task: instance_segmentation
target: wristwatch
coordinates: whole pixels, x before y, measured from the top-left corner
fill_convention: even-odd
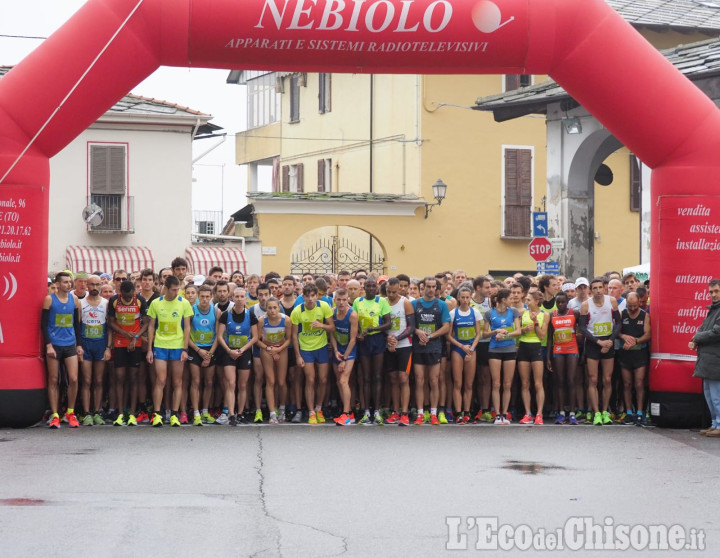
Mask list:
[[[134,337],[134,339],[137,339],[135,340],[139,339],[140,335],[139,337],[139,334],[136,334]]]

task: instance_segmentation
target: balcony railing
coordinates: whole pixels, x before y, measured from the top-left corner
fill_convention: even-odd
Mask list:
[[[134,197],[115,194],[92,194],[87,200],[88,204],[94,203],[100,206],[103,211],[103,220],[98,226],[88,225],[88,231],[95,233],[118,233],[131,234],[135,232],[134,221]]]

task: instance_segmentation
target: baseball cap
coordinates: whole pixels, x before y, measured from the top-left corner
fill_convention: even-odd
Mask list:
[[[206,277],[202,275],[195,275],[194,277],[194,281],[193,281],[196,286],[199,286],[203,284],[206,279]]]
[[[575,282],[575,286],[576,288],[582,285],[590,287],[589,282],[587,278],[583,277],[578,277]]]
[[[87,279],[89,278],[89,274],[87,272],[83,271],[78,271],[75,275],[75,279]]]
[[[379,285],[387,281],[390,278],[386,275],[382,275],[378,277],[377,281],[378,285]]]

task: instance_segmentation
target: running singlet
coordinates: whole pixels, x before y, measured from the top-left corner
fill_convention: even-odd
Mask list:
[[[191,338],[198,347],[211,347],[215,339],[216,316],[215,311],[215,306],[210,302],[210,308],[207,313],[203,313],[197,304],[193,306],[194,315],[191,321]]]
[[[108,301],[101,297],[98,306],[93,306],[87,302],[87,296],[81,300],[82,314],[82,338],[91,341],[105,341],[107,336],[106,323]]]
[[[577,355],[579,353],[576,334],[576,321],[574,312],[570,311],[565,315],[559,315],[557,309],[552,313],[551,321],[553,328],[553,355],[573,354]]]
[[[391,313],[390,307],[386,299],[376,295],[373,299],[369,300],[365,297],[356,299],[353,303],[352,307],[358,314],[358,326],[360,331],[379,326],[382,318],[386,315]],[[383,332],[377,331],[367,333],[367,335],[381,334]]]
[[[589,331],[596,337],[601,338],[611,336],[613,331],[612,306],[609,295],[604,295],[604,300],[602,306],[596,306],[592,297],[588,302],[588,321],[587,326]]]
[[[482,303],[477,303],[472,297],[470,301],[470,306],[478,310],[480,314],[480,319],[481,323],[479,327],[484,328],[485,315],[491,308],[488,298],[484,299]],[[481,338],[479,343],[490,343],[490,338]]]
[[[342,320],[339,320],[338,315],[338,309],[334,308],[333,317],[335,328],[334,336],[338,346],[338,349],[342,354],[349,344],[351,327],[350,320],[350,315],[354,312],[353,308],[349,308],[345,316]]]
[[[285,340],[285,332],[286,316],[281,313],[280,316],[280,323],[277,325],[271,325],[267,316],[267,314],[263,319],[263,333],[266,344],[273,346],[280,346]]]
[[[640,308],[639,315],[635,318],[631,318],[627,309],[622,311],[621,316],[622,320],[621,333],[636,338],[640,338],[644,333],[644,325],[646,312]],[[636,343],[635,345],[626,350],[631,351],[636,351],[641,350],[647,347],[647,343],[640,344]]]
[[[52,293],[48,319],[48,335],[51,342],[54,345],[63,347],[76,345],[76,341],[73,320],[73,315],[75,308],[75,299],[73,293],[68,293],[68,299],[66,303],[61,302],[55,293]]]
[[[389,305],[391,317],[391,327],[388,333],[396,336],[403,332],[407,327],[407,322],[404,305],[406,298],[401,296],[398,301],[393,305]],[[411,340],[411,336],[407,336],[397,342],[396,348],[410,347],[412,345]]]
[[[182,297],[178,296],[169,302],[163,295],[152,302],[148,310],[148,317],[156,319],[155,330],[154,347],[168,349],[183,349],[184,339],[183,329],[185,317],[193,318],[194,314],[193,310],[188,301]]]
[[[429,302],[423,298],[412,301],[412,303],[415,313],[416,328],[424,332],[429,335],[441,328],[444,323],[450,322],[450,317],[446,303],[436,298]],[[441,353],[443,340],[439,337],[434,337],[425,345],[420,345],[419,339],[416,334],[414,337],[413,351],[417,353]]]
[[[129,304],[125,304],[119,295],[115,295],[109,299],[108,312],[108,317],[114,317],[119,328],[134,335],[138,334],[141,328],[141,317],[147,313],[147,304],[146,299],[139,295],[135,295]],[[124,335],[117,334],[113,336],[113,344],[114,348],[127,347],[131,341]],[[137,338],[135,345],[136,348],[142,348],[142,338]]]
[[[246,308],[249,308],[259,303],[259,302],[258,298],[254,297],[252,297],[248,291],[246,294]]]
[[[519,311],[513,308],[507,308],[505,312],[501,314],[494,308],[485,314],[485,319],[490,325],[490,330],[494,330],[502,328],[507,330],[509,333],[515,331],[514,323],[514,319],[519,316]],[[490,343],[489,350],[500,348],[515,348],[515,339],[507,337],[501,340],[497,340],[495,333],[490,337]]]
[[[311,322],[317,321],[324,323],[325,319],[333,317],[333,309],[326,303],[322,301],[317,301],[314,309],[307,309],[304,304],[295,307],[291,315],[291,319],[293,324],[298,326],[298,336],[299,348],[304,351],[312,351],[320,349],[328,345],[328,340],[325,329],[314,327]]]
[[[541,341],[538,337],[534,327],[527,333],[523,332],[519,338],[519,342],[532,343],[540,343]],[[530,316],[530,311],[527,310],[523,312],[521,319],[521,327],[525,327],[534,323]],[[546,317],[546,313],[542,311],[537,313],[536,321],[542,328]]]
[[[452,336],[459,342],[466,345],[472,345],[476,335],[476,322],[483,322],[480,316],[480,312],[476,309],[471,307],[466,314],[462,314],[459,308],[453,309],[450,314],[452,325]]]
[[[247,344],[251,336],[251,328],[254,318],[249,311],[245,310],[242,314],[238,316],[231,310],[223,313],[220,319],[221,323],[225,323],[226,327],[225,332],[225,341],[230,349],[240,349]]]

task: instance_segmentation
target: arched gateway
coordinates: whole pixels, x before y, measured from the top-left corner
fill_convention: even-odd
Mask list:
[[[0,81],[0,425],[28,425],[39,419],[46,398],[39,323],[47,260],[49,160],[131,88],[161,65],[246,69],[392,73],[502,73],[549,74],[652,169],[652,313],[657,332],[652,341],[651,387],[662,419],[685,412],[683,406],[700,391],[700,383],[690,378],[693,364],[686,347],[689,336],[699,322],[695,308],[705,303],[707,279],[716,273],[720,203],[717,186],[720,181],[720,113],[713,103],[676,70],[602,0],[303,0],[90,0],[76,15]]]

